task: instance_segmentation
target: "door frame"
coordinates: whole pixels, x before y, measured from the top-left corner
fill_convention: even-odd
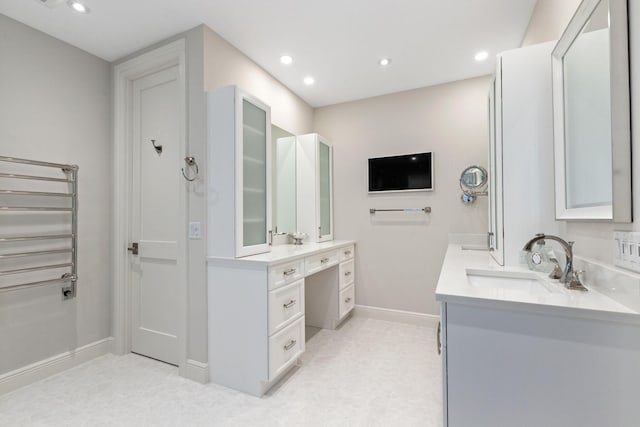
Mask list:
[[[129,265],[127,248],[130,223],[128,215],[131,209],[130,197],[131,165],[132,128],[133,124],[131,119],[133,82],[137,79],[173,66],[178,66],[178,81],[180,101],[179,152],[185,153],[187,136],[186,121],[186,39],[180,39],[114,66],[113,73],[113,199],[112,210],[113,226],[112,269],[113,273],[112,320],[112,332],[114,339],[114,353],[122,355],[131,352],[132,344],[132,320],[131,305],[132,295],[128,277]],[[178,286],[178,291],[176,308],[178,312],[178,348],[179,374],[184,376],[187,366],[187,297],[188,293],[186,241],[187,221],[187,195],[185,182],[179,189],[178,201],[184,208],[179,211],[179,222],[184,231],[178,235],[178,276],[182,286]],[[176,173],[180,173],[180,164],[176,164]]]

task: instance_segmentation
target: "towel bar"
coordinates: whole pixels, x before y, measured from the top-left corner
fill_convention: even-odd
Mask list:
[[[422,208],[409,208],[387,209],[382,209],[370,208],[369,210],[370,214],[374,214],[377,212],[418,212],[431,213],[431,207],[426,207]]]

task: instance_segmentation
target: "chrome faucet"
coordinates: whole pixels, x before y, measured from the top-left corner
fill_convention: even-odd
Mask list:
[[[557,279],[568,289],[586,291],[588,289],[582,284],[578,273],[573,270],[573,248],[574,242],[570,241],[568,242],[558,236],[550,235],[546,235],[543,233],[539,233],[524,245],[523,250],[530,252],[534,244],[542,240],[553,240],[559,243],[562,247],[565,253],[566,260],[564,270],[560,271],[559,265],[548,275],[552,278]]]

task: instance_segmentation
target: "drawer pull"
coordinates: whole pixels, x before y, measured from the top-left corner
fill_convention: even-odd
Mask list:
[[[350,271],[348,271],[344,273],[344,276],[348,276],[347,277],[351,275],[353,273]]]
[[[344,255],[347,256],[351,255],[352,251],[350,250],[346,250],[348,251],[344,251]]]
[[[288,309],[292,307],[296,304],[296,300],[293,300],[293,299],[288,302],[289,303],[283,304],[283,308]]]
[[[320,260],[321,264],[325,264],[329,262],[330,259],[328,258],[324,258]]]
[[[296,273],[297,270],[294,267],[283,272],[283,275],[286,277],[290,276]]]
[[[349,297],[347,298],[346,298],[344,302],[347,303],[349,303],[352,299],[353,298]]]
[[[441,323],[440,321],[439,321],[437,329],[437,351],[440,356],[442,352],[442,351],[441,332],[442,334]]]
[[[287,351],[294,347],[297,343],[297,341],[292,339],[283,347],[285,351]]]

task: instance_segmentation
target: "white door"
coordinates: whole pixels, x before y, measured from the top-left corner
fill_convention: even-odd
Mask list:
[[[178,314],[177,304],[179,286],[186,286],[181,282],[180,265],[183,261],[179,255],[182,233],[180,221],[180,188],[181,184],[179,139],[181,127],[180,106],[181,101],[178,65],[133,81],[132,89],[132,150],[130,206],[130,242],[138,243],[138,255],[129,250],[132,321],[131,348],[133,352],[173,364],[178,364]]]

